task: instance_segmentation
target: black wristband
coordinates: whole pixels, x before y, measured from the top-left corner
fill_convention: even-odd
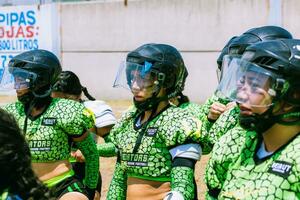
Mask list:
[[[187,158],[176,157],[173,161],[172,163],[172,167],[188,167],[192,169],[194,169],[195,168],[196,160],[191,159]]]

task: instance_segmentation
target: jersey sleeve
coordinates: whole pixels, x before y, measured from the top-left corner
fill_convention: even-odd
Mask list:
[[[85,184],[88,187],[92,189],[95,189],[97,185],[98,181],[99,169],[99,156],[97,150],[96,145],[90,134],[84,139],[84,140],[76,142],[77,147],[78,146],[85,158]]]
[[[171,171],[171,191],[176,191],[183,195],[185,200],[190,200],[194,199],[195,189],[194,180],[194,172],[192,168],[186,167],[173,167]]]
[[[126,199],[127,185],[127,175],[125,170],[123,169],[122,168],[119,162],[117,162],[115,168],[115,169],[112,180],[110,184],[109,189],[107,195],[107,200],[124,200]]]
[[[198,143],[200,139],[201,134],[200,133],[201,121],[191,116],[187,115],[184,115],[179,118],[181,119],[173,120],[168,120],[166,124],[162,127],[163,131],[161,132],[165,135],[162,135],[165,141],[166,146],[171,148],[172,147],[182,144],[189,143],[193,142]]]
[[[236,126],[238,125],[238,119],[239,111],[238,107],[234,107],[233,109],[228,110],[221,114],[217,120],[209,127],[202,127],[201,130],[201,139],[200,143],[203,149],[203,154],[207,154],[211,152],[212,149],[214,144],[218,141],[220,137]],[[210,122],[206,119],[206,121],[202,119],[202,125]]]
[[[106,143],[111,142],[116,146],[116,148],[118,147],[118,143],[115,140],[116,136],[123,128],[128,122],[134,114],[136,110],[136,109],[132,107],[122,114],[121,118],[117,120],[116,124],[113,126],[109,134],[105,137],[105,141]]]
[[[221,137],[218,142],[214,146],[211,155],[206,167],[205,176],[205,181],[208,189],[207,196],[211,198],[217,198],[218,195],[222,187],[226,177],[229,166],[232,163],[237,159],[240,154],[242,144],[245,140],[245,135],[243,138],[243,134],[246,135],[245,131],[238,127],[231,130]]]
[[[93,127],[95,122],[93,113],[83,105],[81,103],[70,100],[66,100],[59,104],[59,108],[61,109],[60,118],[61,116],[61,128],[69,135],[74,137],[79,136],[80,136],[89,129]]]

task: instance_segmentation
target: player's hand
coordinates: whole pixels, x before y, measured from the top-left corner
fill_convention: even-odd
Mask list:
[[[218,102],[215,102],[211,105],[210,110],[208,115],[208,119],[213,121],[217,120],[222,113],[226,110],[226,106]]]
[[[236,106],[236,103],[234,102],[228,102],[230,103],[226,104],[226,111],[231,109]]]
[[[85,159],[83,155],[80,150],[78,150],[74,152],[71,152],[71,156],[75,158],[77,162],[85,162]]]

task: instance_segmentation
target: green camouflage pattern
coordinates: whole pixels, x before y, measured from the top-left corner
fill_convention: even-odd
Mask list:
[[[87,138],[81,141],[77,142],[76,143],[76,144],[81,151],[84,156],[85,160],[85,172],[84,184],[88,187],[93,189],[97,187],[97,185],[99,177],[99,157],[95,143],[94,139],[92,137],[90,133]]]
[[[190,113],[193,116],[201,121],[201,125],[200,129],[201,135],[199,142],[201,146],[202,150],[202,154],[207,154],[211,151],[213,144],[210,140],[211,139],[208,134],[210,134],[208,132],[211,127],[214,124],[207,120],[207,116],[203,114],[203,110],[202,105],[190,102],[188,102],[180,105],[179,106],[180,108],[185,110],[185,111]]]
[[[136,152],[133,152],[137,138],[143,128],[135,130],[134,123],[136,110],[134,109],[130,110],[124,114],[120,121],[115,125],[110,134],[110,140],[115,144],[119,151],[119,165],[117,165],[113,179],[110,186],[110,190],[107,199],[123,199],[113,197],[125,197],[126,185],[118,186],[119,182],[123,182],[124,172],[127,176],[149,180],[166,182],[171,181],[172,190],[180,191],[184,195],[185,199],[191,199],[190,196],[193,196],[193,169],[186,167],[178,167],[172,168],[172,160],[169,149],[178,145],[192,142],[193,140],[195,143],[199,142],[200,134],[199,130],[200,122],[182,109],[177,107],[171,106],[153,119],[148,123],[141,141],[141,144]],[[173,173],[173,169],[175,173],[177,169],[181,172],[176,175]]]
[[[116,146],[112,143],[111,142],[107,142],[105,143],[97,144],[97,149],[99,156],[104,157],[110,157],[117,156],[117,150]]]
[[[229,131],[221,137],[215,144],[211,153],[211,155],[206,167],[205,180],[207,187],[210,192],[217,191],[214,193],[219,193],[222,187],[226,177],[228,169],[230,164],[234,162],[240,154],[245,138],[244,134],[246,134],[245,130],[238,126]],[[207,199],[213,199],[209,193],[207,193],[206,196]]]
[[[71,141],[72,137],[78,137],[94,126],[94,115],[80,103],[71,100],[54,98],[45,112],[34,120],[28,118],[27,125],[27,132],[25,133],[25,137],[29,145],[33,162],[51,162],[69,159],[71,150]],[[86,159],[87,163],[86,168],[87,172],[86,185],[91,188],[95,188],[97,183],[99,166],[99,161],[95,143],[90,135],[82,141],[76,143],[76,144],[82,152]],[[17,101],[17,102],[6,105],[2,108],[14,115],[21,129],[24,126],[25,116],[24,108],[21,102]]]
[[[276,151],[269,157],[262,159],[258,159],[256,156],[257,149],[261,144],[262,140],[256,132],[245,131],[238,128],[231,131],[222,137],[219,144],[223,144],[223,155],[219,155],[224,158],[221,166],[214,166],[219,177],[223,177],[223,181],[219,183],[222,189],[217,199],[271,199],[287,199],[291,200],[300,198],[300,178],[299,174],[300,170],[300,155],[299,151],[300,143],[300,136],[297,136],[287,144]],[[228,165],[225,178],[222,166]],[[231,155],[229,159],[225,156]],[[218,158],[219,162],[222,158]]]
[[[27,131],[25,135],[27,141],[28,141],[31,152],[33,162],[47,162],[68,159],[70,155],[70,137],[75,136],[79,136],[85,132],[85,131],[94,126],[93,114],[89,111],[81,104],[72,100],[60,99],[53,99],[47,110],[39,117],[33,121],[28,117],[27,127]],[[18,102],[6,105],[2,108],[14,115],[20,127],[23,128],[25,119],[25,115],[24,108],[21,102],[17,101]]]
[[[207,117],[210,107],[213,103],[213,101],[218,101],[218,98],[214,95],[209,99],[207,100],[206,104],[200,105],[193,103],[188,102],[180,105],[179,107],[187,111],[193,116],[197,118],[201,121],[201,134],[200,143],[202,150],[202,154],[206,155],[210,153],[212,149],[214,144],[218,141],[218,139],[228,131],[237,125],[238,125],[239,108],[236,106],[233,108],[222,113],[218,119],[214,122],[210,122]]]
[[[193,170],[190,169],[192,168],[184,167],[173,167],[171,171],[171,184],[172,182],[171,189],[172,191],[176,191],[181,193],[184,197],[184,199],[194,199],[194,193],[195,187],[194,182],[190,181],[194,179],[194,174]]]
[[[110,184],[106,199],[109,200],[124,200],[126,199],[127,185],[127,174],[125,168],[118,162],[117,161],[115,168],[112,180]]]
[[[237,105],[231,109],[228,110],[221,114],[217,120],[213,123],[209,129],[206,129],[201,132],[201,145],[205,147],[204,149],[203,147],[203,154],[208,154],[211,152],[214,145],[219,139],[222,136],[230,130],[239,125],[239,119],[238,119],[240,111]]]

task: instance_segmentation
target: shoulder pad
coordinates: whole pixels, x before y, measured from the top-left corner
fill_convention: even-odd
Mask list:
[[[110,106],[108,105],[103,101],[95,100],[97,101],[87,101],[83,102],[84,106],[89,109],[94,113],[95,117],[95,124],[97,128],[106,127],[104,126],[112,125],[116,123],[116,119],[114,115]]]

